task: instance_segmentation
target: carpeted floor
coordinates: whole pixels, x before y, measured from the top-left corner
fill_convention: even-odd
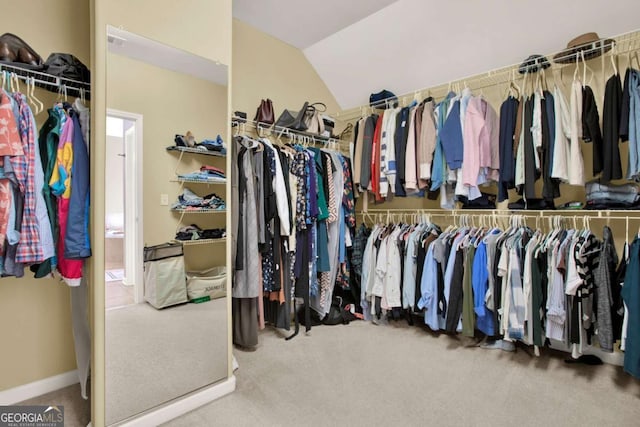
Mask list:
[[[464,346],[472,343],[443,335],[439,336],[420,328],[397,325],[375,326],[361,321],[346,326],[323,326],[312,329],[310,337],[302,334],[287,343],[272,329],[267,329],[260,334],[260,346],[256,352],[233,351],[241,368],[236,372],[237,388],[234,393],[171,422],[167,426],[318,426],[337,425],[360,426],[461,426],[541,426],[640,426],[640,382],[625,374],[620,367],[610,365],[590,366],[563,363],[565,354],[546,351],[538,358],[521,348],[515,353]]]
[[[226,300],[222,298],[200,304],[185,304],[158,310],[147,304],[140,304],[106,311],[106,381],[105,388],[107,425],[120,421],[226,377],[227,369],[227,357]]]
[[[24,401],[19,403],[19,405],[38,405],[47,406],[51,405],[64,406],[65,420],[65,427],[86,427],[91,420],[91,404],[90,399],[86,400],[82,399],[79,383],[71,386]],[[86,389],[90,392],[90,384],[88,384]]]

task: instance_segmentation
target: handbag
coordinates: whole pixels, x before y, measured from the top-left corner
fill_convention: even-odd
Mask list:
[[[272,101],[269,99],[262,99],[255,116],[254,121],[256,124],[271,125],[274,123],[274,113]]]
[[[285,109],[281,114],[275,124],[277,126],[275,127],[286,128],[298,131],[307,131],[307,126],[305,122],[305,116],[309,108],[309,103],[306,101],[300,111],[296,112],[289,110]]]
[[[307,132],[314,134],[321,135],[324,133],[325,129],[324,122],[320,113],[326,111],[326,104],[318,102],[312,104],[308,106],[304,117],[307,128]],[[322,106],[324,110],[319,110],[317,106]]]

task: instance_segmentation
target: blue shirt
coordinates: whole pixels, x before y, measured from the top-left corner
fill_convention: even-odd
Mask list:
[[[485,301],[485,297],[488,287],[487,251],[486,244],[483,240],[478,246],[474,257],[472,269],[472,284],[474,304],[474,309],[476,316],[476,325],[477,329],[489,336],[495,335],[493,316],[492,312],[486,308]]]
[[[425,309],[425,315],[424,322],[430,328],[435,331],[440,329],[438,310],[438,305],[437,290],[438,286],[437,281],[437,270],[438,266],[433,254],[434,250],[434,243],[430,244],[425,257],[422,277],[421,282],[421,297],[418,303],[418,308]]]
[[[463,138],[460,120],[460,100],[454,102],[454,104],[444,124],[440,133],[442,146],[447,164],[451,170],[459,169],[462,165],[463,157]]]

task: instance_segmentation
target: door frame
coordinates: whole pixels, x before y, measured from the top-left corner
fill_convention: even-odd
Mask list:
[[[134,285],[134,302],[138,304],[144,302],[143,272],[143,196],[143,115],[114,109],[107,108],[107,116],[135,122],[136,140],[135,144],[127,144],[123,132],[123,141],[125,156],[125,211],[124,215],[125,231],[124,245],[125,249],[125,285]],[[126,267],[129,259],[131,268],[135,273],[131,279]],[[128,254],[134,254],[131,258]],[[133,232],[129,231],[133,228]]]

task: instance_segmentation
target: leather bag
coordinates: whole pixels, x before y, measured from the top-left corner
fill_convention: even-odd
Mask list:
[[[275,117],[273,107],[272,101],[269,99],[262,99],[260,104],[256,112],[254,120],[257,124],[268,125],[273,125]]]
[[[309,108],[309,103],[305,102],[302,108],[297,112],[285,109],[281,114],[276,122],[276,127],[286,128],[298,131],[307,131],[307,126],[305,122],[305,117]]]

